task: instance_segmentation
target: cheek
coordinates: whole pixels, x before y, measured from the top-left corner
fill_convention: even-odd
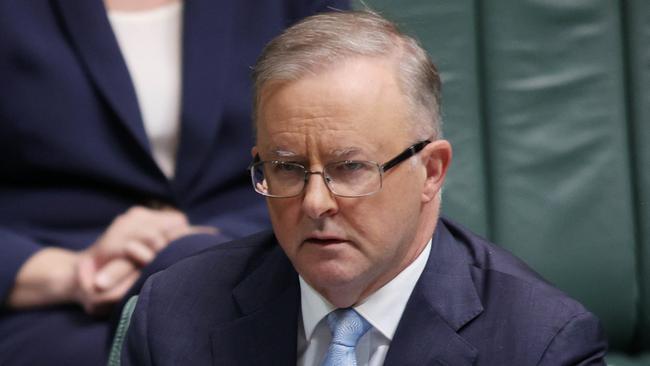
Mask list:
[[[299,215],[300,205],[296,203],[291,199],[281,199],[283,200],[275,199],[276,200],[267,199],[267,205],[274,232],[275,232],[277,238],[281,241],[295,236],[298,231],[297,223],[299,219]]]
[[[394,250],[397,244],[412,236],[415,230],[421,203],[419,199],[419,193],[415,192],[412,185],[405,189],[395,190],[383,190],[376,195],[368,198],[363,204],[340,211],[345,212],[346,220],[354,230],[359,239],[363,244],[363,251],[373,256],[382,256]]]
[[[375,253],[385,251],[387,243],[391,242],[399,225],[396,221],[394,207],[391,207],[390,203],[378,196],[368,197],[358,204],[348,207],[342,208],[340,212],[346,222],[348,229],[352,231],[356,239],[359,243],[362,251],[369,255],[375,256]]]
[[[268,198],[267,196],[266,200],[268,211],[271,216],[283,217],[288,213],[300,207],[300,202],[297,197],[289,198]]]

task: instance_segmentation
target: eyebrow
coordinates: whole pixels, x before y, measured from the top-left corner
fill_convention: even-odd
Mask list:
[[[361,149],[354,147],[346,147],[344,148],[329,150],[328,155],[333,157],[337,159],[344,159],[357,155],[361,152]]]
[[[275,149],[277,150],[272,151],[272,153],[274,156],[281,157],[294,157],[298,155],[298,154],[292,151],[285,150],[279,149]]]
[[[359,154],[363,151],[359,148],[355,147],[346,147],[342,148],[332,149],[327,152],[327,156],[334,159],[344,160]],[[304,156],[302,155],[290,150],[288,150],[281,148],[277,148],[269,152],[273,158],[300,158]]]

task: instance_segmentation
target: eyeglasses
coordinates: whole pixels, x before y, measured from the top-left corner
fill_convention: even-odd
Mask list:
[[[322,176],[327,187],[334,195],[342,197],[359,197],[371,195],[379,191],[382,187],[383,174],[387,171],[413,156],[423,149],[430,141],[424,140],[409,147],[389,161],[381,165],[375,161],[352,160],[339,161],[326,164],[322,171],[310,171],[304,166],[297,163],[277,160],[271,161],[261,161],[258,154],[249,168],[253,186],[256,192],[268,197],[281,198],[287,198],[297,196],[303,192],[310,175],[315,174]]]

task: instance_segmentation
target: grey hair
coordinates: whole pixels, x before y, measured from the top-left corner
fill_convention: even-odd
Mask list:
[[[395,24],[374,12],[367,10],[360,11],[338,11],[311,16],[289,28],[273,40],[266,46],[253,69],[253,120],[257,120],[257,110],[260,100],[262,88],[269,83],[295,81],[305,76],[333,66],[347,59],[360,56],[373,57],[382,57],[395,61],[400,86],[408,101],[411,112],[411,122],[416,138],[441,138],[440,95],[441,84],[438,71],[426,52],[415,39],[401,32]]]

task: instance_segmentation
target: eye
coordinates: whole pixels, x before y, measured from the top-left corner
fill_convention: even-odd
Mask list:
[[[356,177],[365,174],[370,171],[371,166],[366,162],[362,161],[357,161],[349,160],[347,161],[342,161],[334,164],[330,166],[329,173],[332,177],[337,178],[341,178]]]
[[[338,165],[338,169],[344,171],[355,171],[360,170],[365,168],[365,164],[363,162],[353,161],[345,161]]]
[[[273,170],[277,173],[286,174],[293,174],[298,173],[302,174],[304,170],[305,169],[301,166],[295,163],[287,162],[281,162],[277,161],[279,162],[274,162],[273,166]]]

